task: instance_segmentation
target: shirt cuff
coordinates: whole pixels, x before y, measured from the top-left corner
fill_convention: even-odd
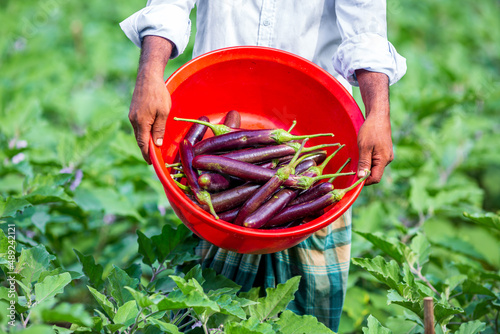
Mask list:
[[[336,71],[346,79],[352,86],[359,86],[355,74],[355,70],[360,69],[364,69],[370,71],[383,73],[388,76],[390,86],[401,79],[406,72],[406,59],[397,53],[393,45],[385,38],[377,34],[371,33],[364,33],[352,37],[342,42],[333,58],[333,65]]]
[[[173,45],[172,53],[169,59],[173,59],[183,53],[188,44],[191,30],[191,22],[189,18],[189,13],[177,6],[173,5],[158,5],[156,6],[149,6],[135,13],[120,23],[120,26],[125,34],[136,46],[141,47],[142,39],[146,36],[151,35],[163,37],[171,41]]]

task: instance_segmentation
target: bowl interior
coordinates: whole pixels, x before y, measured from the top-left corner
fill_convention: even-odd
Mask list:
[[[167,80],[167,87],[172,96],[172,108],[166,123],[164,145],[151,151],[159,163],[155,164],[155,169],[164,186],[171,203],[181,201],[182,205],[193,211],[205,223],[214,225],[234,233],[258,235],[274,238],[285,237],[291,234],[309,234],[331,223],[347,210],[357,197],[361,189],[362,185],[347,194],[340,202],[333,206],[321,217],[310,222],[293,228],[280,230],[253,230],[213,219],[212,216],[191,203],[178,188],[170,177],[163,163],[171,163],[177,151],[179,143],[192,123],[172,120],[175,116],[195,119],[203,115],[207,116],[211,122],[219,123],[228,111],[233,109],[241,112],[242,122],[241,127],[249,129],[266,128],[279,128],[288,129],[295,119],[298,123],[291,133],[299,135],[322,133],[335,133],[334,137],[323,137],[310,139],[307,146],[329,143],[340,143],[346,145],[327,166],[324,173],[334,173],[349,157],[351,161],[343,171],[355,171],[358,161],[357,133],[363,121],[363,117],[355,101],[345,88],[329,74],[314,64],[289,53],[268,48],[252,47],[239,47],[219,50],[201,56],[184,65]],[[356,180],[356,176],[344,176],[336,179],[334,183],[336,188],[345,188]],[[333,147],[326,150],[331,153],[337,148]],[[211,131],[207,130],[207,136],[211,136]]]

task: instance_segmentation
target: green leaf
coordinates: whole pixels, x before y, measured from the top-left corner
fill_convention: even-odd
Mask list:
[[[472,244],[464,240],[457,237],[448,236],[447,238],[442,239],[438,241],[434,241],[435,244],[439,246],[457,253],[483,261],[486,261],[486,258],[479,252],[475,248]]]
[[[82,271],[88,278],[91,285],[98,289],[102,288],[103,282],[102,276],[103,274],[103,268],[101,264],[96,264],[94,258],[90,255],[84,255],[78,251],[79,250],[74,249],[75,254],[77,255],[78,259],[82,266]]]
[[[39,283],[43,282],[44,279],[49,276],[54,276],[63,273],[63,272],[67,272],[71,275],[71,279],[73,280],[82,278],[84,275],[78,272],[72,271],[66,271],[62,268],[60,267],[50,271],[45,271],[41,273],[39,278],[38,281]]]
[[[132,263],[130,266],[124,269],[123,269],[127,274],[129,276],[132,278],[136,278],[136,279],[140,280],[142,275],[142,269],[140,264],[138,263]]]
[[[100,318],[101,325],[105,326],[110,324],[111,323],[109,318],[99,310],[98,309],[94,309],[95,313],[97,313],[99,318]]]
[[[9,269],[4,271],[12,271],[15,269],[14,266],[14,262],[9,262],[9,260],[15,260],[15,258],[14,254],[9,254],[9,245],[11,249],[12,250],[10,251],[15,250],[16,243],[14,239],[10,238],[6,235],[5,235],[4,231],[0,229],[0,265],[5,265]]]
[[[412,239],[410,246],[410,249],[416,254],[417,258],[417,262],[420,267],[421,267],[426,263],[428,262],[430,253],[431,253],[431,245],[427,239],[423,234],[419,233]]]
[[[32,248],[22,250],[16,267],[16,271],[22,276],[21,282],[27,286],[27,287],[31,286],[31,283],[38,281],[41,273],[45,271],[50,270],[51,265],[51,261],[55,260],[55,256],[48,253],[46,249],[43,245],[38,245]]]
[[[467,275],[460,274],[458,275],[454,275],[447,278],[444,282],[447,287],[446,288],[444,292],[448,298],[454,289],[460,285],[467,279]]]
[[[223,314],[232,315],[237,317],[243,320],[246,319],[246,314],[238,300],[233,300],[230,295],[226,294],[224,294],[219,296],[215,300],[219,306]]]
[[[108,292],[115,299],[119,305],[123,304],[134,299],[130,293],[125,287],[127,286],[133,289],[137,287],[139,283],[139,279],[132,278],[123,270],[113,265],[113,269],[107,277],[105,281],[105,285]]]
[[[183,287],[175,290],[168,294],[168,296],[159,301],[157,305],[159,310],[172,310],[193,307],[197,313],[200,314],[204,311],[215,312],[220,312],[220,309],[217,303],[209,298],[203,291],[202,287],[193,279],[192,279],[184,284],[178,283]]]
[[[478,224],[495,230],[500,232],[500,215],[492,213],[486,213],[470,214],[464,211],[463,215]]]
[[[482,333],[480,332],[486,329],[486,324],[478,320],[474,320],[476,321],[472,321],[465,323],[461,324],[459,328],[455,333],[456,334],[471,334]]]
[[[381,235],[371,233],[367,233],[356,231],[354,231],[358,234],[362,236],[386,254],[391,257],[399,263],[403,263],[406,260],[411,260],[410,256],[411,250],[404,244],[398,241],[390,240],[387,239]]]
[[[162,263],[167,260],[172,261],[181,254],[183,258],[186,253],[193,252],[198,242],[193,238],[191,238],[192,232],[184,225],[178,225],[176,229],[168,224],[165,224],[162,229],[161,234],[151,237],[151,240],[155,247],[155,252],[159,263]],[[172,265],[179,264],[181,263],[175,263]]]
[[[0,219],[8,218],[10,217],[14,217],[18,212],[22,212],[25,208],[33,205],[24,198],[17,198],[9,197],[6,199],[0,196]]]
[[[96,187],[88,188],[88,185],[83,185],[77,189],[75,196],[75,202],[83,209],[87,211],[98,211],[103,210],[107,214],[129,217],[140,222],[144,221],[143,217],[140,216],[134,203],[130,199],[113,188],[109,187],[104,188],[100,187]]]
[[[44,234],[46,234],[46,226],[49,221],[50,221],[51,217],[51,216],[44,211],[38,210],[32,215],[31,219],[32,223]],[[37,209],[39,208],[41,207],[37,207]]]
[[[119,307],[113,319],[114,323],[117,324],[123,324],[126,328],[134,323],[135,319],[139,313],[135,300],[132,300],[128,302]]]
[[[382,256],[378,256],[372,259],[364,258],[353,258],[352,261],[353,264],[360,266],[366,270],[381,282],[385,284],[389,287],[397,291],[401,291],[400,282],[402,278],[400,272],[400,268],[396,262],[397,261],[392,260],[388,263]]]
[[[73,202],[73,199],[65,192],[63,188],[59,187],[43,186],[32,191],[28,194],[22,197],[32,204],[35,205],[50,203],[55,202]]]
[[[387,296],[389,304],[390,303],[399,305],[413,312],[421,318],[423,318],[423,302],[419,299],[413,299],[405,298],[399,294],[396,290],[391,289],[390,291],[389,289]]]
[[[150,317],[148,321],[153,324],[158,328],[164,333],[173,334],[181,334],[181,333],[178,328],[178,327],[173,324],[169,323]]]
[[[280,328],[277,334],[303,334],[312,333],[310,334],[323,333],[325,334],[330,333],[335,333],[318,321],[316,317],[308,315],[300,316],[296,314],[289,310],[285,310],[280,316],[276,323]]]
[[[243,298],[256,302],[260,297],[260,287],[254,287],[249,290],[249,291],[245,292],[241,292],[237,295],[242,298]]]
[[[491,297],[496,298],[496,296],[494,292],[490,289],[484,286],[477,282],[470,279],[468,279],[464,281],[462,288],[463,292],[467,294],[471,294],[486,295]]]
[[[28,194],[22,197],[33,205],[55,202],[73,202],[73,200],[65,191],[63,187],[71,178],[73,174],[63,174],[59,173],[57,174],[51,174],[47,175],[37,174],[28,187]]]
[[[185,274],[184,279],[185,281],[189,281],[190,279],[194,279],[203,286],[204,285],[206,280],[203,274],[203,271],[200,264],[197,264]],[[205,292],[209,292],[206,290],[205,288]]]
[[[426,185],[428,185],[430,181],[428,177],[423,175],[421,176],[417,176],[410,179],[410,186],[411,184],[409,202],[416,212],[425,213],[432,205],[432,199],[426,189]]]
[[[109,324],[104,327],[110,332],[113,333],[120,330],[121,329],[125,327],[123,324],[116,324],[112,323],[114,324]]]
[[[436,323],[445,324],[456,314],[459,314],[464,312],[461,308],[453,306],[447,302],[435,302],[434,305],[434,315]]]
[[[205,280],[202,284],[202,286],[205,292],[215,291],[223,288],[227,288],[231,289],[227,293],[231,294],[236,293],[241,289],[241,286],[231,280],[227,278],[222,275],[217,275],[216,271],[210,268],[205,268],[202,273]]]
[[[260,322],[258,318],[254,317],[251,317],[248,319],[238,323],[232,322],[226,323],[225,328],[226,334],[274,334],[276,333],[273,328],[271,324],[265,323]]]
[[[84,305],[80,304],[61,303],[52,309],[45,309],[41,311],[43,322],[50,323],[56,323],[67,322],[81,326],[87,327],[91,327],[93,323],[92,317],[86,312]]]
[[[143,263],[144,263],[150,266],[155,262],[156,258],[154,247],[152,240],[149,238],[139,230],[136,231],[138,238],[138,251],[143,257]]]
[[[370,315],[367,320],[367,326],[369,327],[364,327],[363,330],[363,334],[392,334],[392,331],[385,327],[383,327],[377,319],[371,315]]]
[[[145,308],[155,304],[154,303],[154,302],[147,297],[149,296],[147,296],[141,292],[136,290],[135,289],[125,285],[124,289],[128,291],[128,292],[133,298],[137,303],[140,308]]]
[[[46,277],[42,283],[37,283],[34,287],[37,304],[41,303],[45,300],[49,299],[53,297],[57,294],[63,292],[65,286],[69,284],[72,280],[70,274],[66,272],[58,275]]]
[[[299,286],[300,276],[293,277],[283,284],[278,284],[277,288],[266,288],[266,297],[262,297],[258,299],[258,304],[248,306],[249,308],[250,315],[262,322],[275,316],[279,313],[285,310],[290,301],[294,299],[294,295]]]
[[[51,326],[43,325],[34,325],[22,330],[22,333],[25,334],[54,334],[54,331],[52,327]]]
[[[53,325],[52,327],[55,333],[58,334],[71,334],[75,333],[75,331],[71,329],[66,328]],[[85,328],[83,325],[82,328]]]
[[[109,318],[109,319],[113,319],[115,315],[115,309],[112,303],[107,299],[105,295],[102,294],[95,289],[89,286],[87,286],[90,291],[98,303],[102,308],[106,314]]]

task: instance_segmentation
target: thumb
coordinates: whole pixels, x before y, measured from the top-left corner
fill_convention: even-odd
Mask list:
[[[153,124],[152,129],[152,135],[154,143],[158,146],[160,146],[163,144],[163,140],[165,132],[165,126],[167,118],[167,115],[164,113],[157,113],[157,115]]]
[[[361,178],[366,176],[366,170],[371,170],[372,155],[370,150],[360,150],[360,155],[358,164],[357,173],[358,178]]]

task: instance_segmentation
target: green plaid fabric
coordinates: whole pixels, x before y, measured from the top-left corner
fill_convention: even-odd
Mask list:
[[[264,288],[273,287],[297,275],[301,276],[301,281],[294,300],[288,305],[288,309],[300,315],[312,315],[331,329],[337,332],[345,295],[350,259],[351,227],[351,208],[343,216],[325,228],[317,232],[301,243],[289,249],[276,253],[260,255],[236,253],[221,249],[201,239],[196,251],[201,258],[201,266],[211,268],[242,286],[242,291],[247,291],[253,287],[258,286]]]

